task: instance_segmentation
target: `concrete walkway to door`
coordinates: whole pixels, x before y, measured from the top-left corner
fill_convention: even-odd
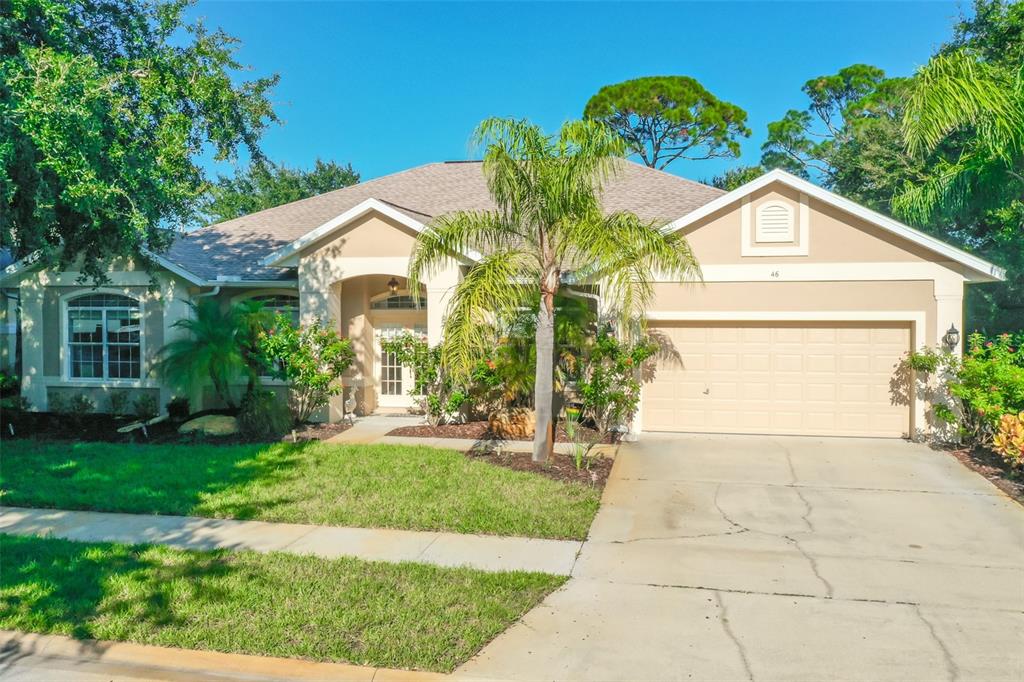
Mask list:
[[[502,679],[639,680],[694,679],[809,680],[842,679],[901,680],[1022,680],[1024,671],[1024,509],[947,454],[897,440],[681,435],[651,435],[621,449],[601,508],[568,583],[456,673]]]

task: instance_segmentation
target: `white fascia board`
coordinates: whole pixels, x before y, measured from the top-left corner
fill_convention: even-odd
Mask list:
[[[727,193],[670,223],[663,228],[665,232],[673,232],[686,227],[711,214],[776,181],[831,205],[948,258],[969,268],[982,276],[968,277],[968,281],[1005,281],[1006,274],[1004,269],[893,219],[883,215],[780,169],[775,169]]]
[[[207,281],[166,258],[144,247],[140,249],[142,254],[170,272],[191,283],[198,286],[203,286],[207,285]]]

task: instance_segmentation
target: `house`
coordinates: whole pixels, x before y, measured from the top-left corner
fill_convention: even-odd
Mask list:
[[[606,210],[628,210],[685,232],[703,269],[703,282],[656,281],[656,297],[647,313],[651,329],[671,350],[648,379],[634,427],[638,430],[878,436],[908,436],[926,428],[926,407],[899,366],[908,350],[954,341],[946,330],[962,328],[964,285],[1001,279],[1004,274],[992,264],[777,169],[729,193],[627,161],[602,196]],[[178,331],[172,324],[189,312],[185,302],[211,296],[225,304],[252,297],[302,320],[327,319],[353,341],[358,360],[345,383],[355,391],[362,411],[409,405],[409,374],[378,346],[381,339],[405,330],[419,331],[437,343],[450,291],[472,262],[472,254],[456,256],[414,292],[406,289],[405,276],[415,237],[433,217],[457,209],[486,209],[492,206],[479,162],[449,162],[430,164],[190,232],[155,260],[159,267],[154,275],[125,263],[110,273],[110,285],[95,289],[77,282],[78,273],[45,271],[29,259],[7,266],[1,278],[8,321],[20,306],[20,353],[9,333],[5,358],[19,357],[23,392],[35,409],[45,409],[56,393],[89,393],[102,409],[104,393],[114,389],[153,393],[163,406],[172,394],[151,372],[156,351]],[[192,397],[194,407],[213,406],[212,391]],[[338,398],[326,418],[340,419],[342,401]]]

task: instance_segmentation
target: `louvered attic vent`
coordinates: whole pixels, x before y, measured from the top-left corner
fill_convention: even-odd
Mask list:
[[[756,229],[756,234],[755,238],[757,242],[794,242],[794,216],[793,209],[787,204],[780,202],[767,202],[757,210]]]

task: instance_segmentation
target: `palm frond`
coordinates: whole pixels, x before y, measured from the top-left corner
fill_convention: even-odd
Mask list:
[[[408,276],[410,289],[416,291],[423,280],[460,255],[468,255],[474,253],[487,253],[508,248],[524,238],[515,225],[509,223],[502,214],[491,211],[459,211],[446,214],[433,219],[419,236],[414,245],[410,259]]]

